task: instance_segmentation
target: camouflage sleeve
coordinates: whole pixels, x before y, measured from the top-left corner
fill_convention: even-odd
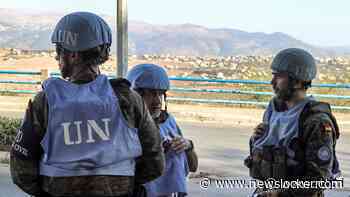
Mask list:
[[[305,155],[306,161],[306,170],[307,176],[312,177],[319,179],[330,179],[332,176],[332,171],[334,156],[335,135],[334,127],[332,122],[326,114],[318,114],[313,117],[309,120],[307,120],[305,126],[304,135],[307,135],[305,139],[306,139]]]
[[[43,95],[44,94],[40,93],[35,97],[33,102],[29,101],[27,109],[23,120],[11,149],[10,158],[10,170],[13,182],[24,191],[29,194],[36,195],[41,193],[40,181],[39,168],[39,160],[41,156],[42,152],[40,142],[42,138],[43,132],[43,127],[39,120],[42,120],[41,114],[37,110],[42,110],[43,102]]]
[[[165,165],[165,159],[161,145],[161,141],[159,129],[156,125],[153,119],[149,113],[147,109],[146,105],[143,101],[142,98],[137,95],[137,98],[140,108],[141,119],[140,119],[138,127],[139,129],[139,138],[141,143],[142,149],[142,155],[137,161],[136,167],[135,180],[136,184],[143,184],[147,182],[151,181],[157,178],[162,175]]]
[[[136,161],[136,165],[135,180],[136,184],[143,184],[150,181],[155,179],[161,175],[163,171],[165,164],[165,160],[161,146],[161,141],[159,129],[156,125],[154,121],[149,113],[145,103],[144,103],[142,98],[134,91],[130,89],[130,83],[126,79],[118,78],[110,81],[113,88],[114,88],[119,100],[121,110],[130,127],[138,128],[138,132],[140,141],[142,148],[142,155]]]
[[[266,134],[268,127],[269,126],[265,123],[260,123],[254,128],[253,133],[249,140],[250,152],[252,155],[252,149],[254,142],[255,142]]]
[[[322,180],[331,179],[332,175],[332,170],[334,158],[335,133],[334,126],[328,115],[321,113],[310,116],[304,123],[303,126],[303,136],[305,147],[305,176],[300,178],[300,179],[308,181],[317,181]],[[298,194],[298,196],[316,195],[314,194],[322,192],[322,189],[303,189],[301,190],[297,190],[292,192]]]

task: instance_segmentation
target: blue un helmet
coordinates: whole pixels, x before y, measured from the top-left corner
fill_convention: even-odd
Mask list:
[[[57,44],[69,51],[74,52],[85,51],[97,47],[101,45],[106,45],[110,46],[112,42],[112,35],[111,30],[107,23],[100,17],[92,13],[86,12],[76,12],[67,15],[62,18],[58,23],[52,35],[51,39],[52,43]]]
[[[157,65],[153,64],[140,64],[135,66],[128,72],[127,77],[131,84],[131,87],[136,90],[137,89],[149,89],[162,90],[166,91],[170,89],[170,84],[168,76],[165,70],[161,67]]]
[[[280,51],[275,57],[271,65],[271,69],[274,71],[281,72],[286,72],[292,77],[298,80],[305,81],[312,81],[316,76],[317,70],[315,61],[312,55],[306,51],[302,49],[296,48],[290,48]]]

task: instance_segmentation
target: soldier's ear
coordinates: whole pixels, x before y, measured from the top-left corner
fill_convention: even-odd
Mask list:
[[[296,89],[305,90],[304,84],[305,83],[299,80],[297,80],[294,85],[295,90]]]

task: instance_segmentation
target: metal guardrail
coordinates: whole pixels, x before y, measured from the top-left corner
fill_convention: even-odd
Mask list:
[[[197,82],[201,82],[220,83],[241,84],[261,85],[271,85],[271,83],[267,81],[247,80],[235,80],[215,79],[202,78],[192,77],[169,77],[170,80],[175,81],[182,81]],[[350,89],[350,84],[312,84],[312,87],[325,88],[341,88]],[[50,76],[60,76],[60,73],[54,72],[55,73],[50,73]],[[112,75],[110,75],[107,77],[114,78],[116,77]]]
[[[175,101],[190,102],[200,103],[217,104],[229,104],[248,105],[253,105],[265,107],[270,103],[266,102],[249,101],[239,100],[229,100],[213,99],[207,100],[209,99],[199,99],[189,98],[173,97],[169,97],[171,98],[167,98],[167,100]],[[337,106],[331,105],[332,109],[343,110],[350,110],[350,107],[346,106]]]
[[[37,93],[37,91],[27,90],[0,90],[0,93],[5,93],[20,94],[30,94],[32,95]]]
[[[225,93],[240,94],[251,95],[268,96],[272,96],[275,94],[271,92],[266,92],[248,91],[232,89],[228,90],[222,89],[202,89],[188,88],[184,88],[174,87],[170,89],[173,91],[180,92],[193,92],[219,93]],[[308,96],[312,96],[320,98],[337,99],[350,99],[350,96],[331,95],[325,94],[308,94]]]
[[[0,74],[7,74],[22,75],[41,75],[42,72],[40,71],[23,71],[7,70],[0,70]]]
[[[41,84],[41,81],[27,81],[11,80],[0,80],[0,83],[13,84],[23,84],[34,85]]]
[[[239,100],[229,100],[213,99],[207,100],[209,99],[197,99],[191,98],[173,97],[169,97],[171,98],[167,98],[167,100],[174,101],[180,101],[191,102],[202,103],[219,104],[236,104],[253,105],[262,106],[264,107],[268,105],[268,103],[266,102],[247,101]]]
[[[187,92],[210,93],[217,93],[240,94],[248,95],[267,96],[271,96],[275,95],[271,92],[249,91],[237,89],[207,89],[189,88],[173,87],[170,91],[181,92]],[[185,81],[197,83],[198,82],[203,82],[225,84],[233,84],[256,85],[270,85],[270,82],[265,81],[249,80],[236,80],[214,79],[191,77],[169,77],[170,80],[175,81]],[[241,104],[250,105],[265,106],[268,104],[265,102],[260,102],[248,100],[232,100],[210,99],[181,98],[177,97],[172,97],[167,100],[190,102],[203,103],[232,104]],[[33,75],[42,75],[42,71],[26,71],[0,70],[0,74],[4,74]],[[312,87],[323,88],[337,88],[350,89],[350,84],[313,84]],[[350,99],[350,96],[344,95],[317,94],[312,94],[312,96],[320,98],[333,99]],[[7,80],[0,80],[0,83],[17,84],[24,84],[37,85],[41,83],[41,81],[29,81]],[[35,94],[37,91],[25,90],[0,90],[0,92],[14,93],[25,94]],[[46,70],[47,77],[59,77],[61,73],[55,72],[50,73]],[[350,110],[350,107],[346,106],[332,106],[333,109]],[[109,78],[116,78],[112,75],[108,75]]]
[[[176,81],[183,81],[202,82],[207,82],[222,83],[241,84],[247,84],[266,85],[270,85],[271,83],[266,81],[248,80],[234,80],[216,79],[199,78],[193,77],[171,77],[168,79]],[[312,84],[312,87],[329,88],[346,88],[346,89],[350,88],[350,84]]]
[[[35,71],[25,71],[7,70],[0,70],[0,74],[12,75],[16,75],[35,76],[41,76],[42,79],[46,77],[47,70]],[[9,84],[28,85],[40,85],[41,83],[41,81],[35,80],[26,81],[20,80],[0,80],[0,84]],[[29,90],[0,90],[0,93],[22,94],[35,94],[36,92],[37,91]]]

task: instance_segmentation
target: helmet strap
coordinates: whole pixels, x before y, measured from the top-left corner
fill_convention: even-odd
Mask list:
[[[168,102],[167,99],[167,95],[165,91],[164,96],[165,110],[166,113],[167,111]]]

